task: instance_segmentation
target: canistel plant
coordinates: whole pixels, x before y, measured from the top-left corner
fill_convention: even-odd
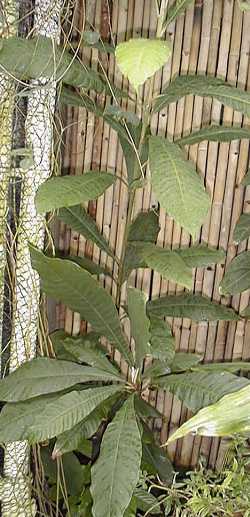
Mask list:
[[[172,483],[173,469],[166,451],[156,443],[150,427],[151,418],[163,416],[148,403],[150,391],[160,389],[172,392],[194,413],[236,391],[250,389],[250,380],[236,373],[249,370],[249,363],[242,362],[202,365],[200,355],[175,351],[175,344],[171,329],[165,318],[189,318],[196,321],[239,320],[239,315],[234,310],[200,295],[192,295],[192,268],[223,262],[225,251],[208,247],[205,243],[199,243],[199,231],[210,210],[210,198],[194,165],[186,156],[185,146],[205,140],[227,141],[249,137],[249,130],[239,127],[225,127],[212,124],[174,142],[151,133],[151,119],[156,114],[185,95],[210,96],[250,117],[250,94],[220,79],[204,75],[176,76],[158,95],[154,95],[154,74],[166,64],[171,55],[171,46],[164,38],[167,27],[189,2],[177,0],[167,11],[164,2],[156,0],[157,28],[155,39],[131,39],[118,45],[115,49],[103,46],[92,37],[92,45],[108,52],[115,52],[117,66],[133,88],[136,96],[143,104],[141,120],[134,112],[121,110],[119,102],[127,93],[106,80],[105,76],[81,64],[79,60],[44,37],[25,39],[14,37],[1,42],[0,63],[16,79],[45,78],[59,81],[60,103],[84,107],[100,117],[116,131],[123,151],[126,164],[126,176],[122,178],[105,171],[85,171],[82,176],[53,177],[41,185],[36,196],[37,213],[45,214],[51,212],[75,231],[92,241],[113,260],[113,271],[96,264],[89,259],[72,256],[63,257],[50,251],[43,253],[30,244],[33,268],[39,273],[43,292],[66,305],[88,323],[88,333],[73,337],[58,329],[48,337],[56,357],[39,357],[25,364],[0,382],[0,400],[5,403],[0,415],[0,439],[2,443],[27,440],[32,444],[50,441],[53,459],[57,459],[67,453],[78,450],[84,441],[93,444],[90,454],[91,474],[89,497],[92,505],[88,515],[96,517],[120,517],[127,515],[142,467],[146,468],[166,483]],[[112,249],[83,204],[99,197],[117,181],[124,181],[127,191],[127,216],[120,256]],[[190,234],[192,243],[189,247],[171,250],[157,246],[159,212],[153,209],[134,216],[135,193],[149,182],[160,207]],[[182,294],[163,296],[157,299],[148,299],[145,293],[130,285],[129,276],[137,268],[149,268],[186,289]],[[99,280],[99,275],[111,277],[116,287],[116,298],[112,297]],[[108,95],[109,103],[104,109],[87,94],[90,90]],[[229,270],[221,286],[222,292],[234,292],[228,279]]]

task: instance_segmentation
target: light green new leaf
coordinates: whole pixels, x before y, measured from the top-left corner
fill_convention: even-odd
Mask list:
[[[140,85],[141,85],[167,62],[171,53],[170,45],[166,42],[158,39],[152,39],[138,38],[136,39],[130,39],[129,41],[121,43],[116,47],[116,61],[121,71],[129,80],[137,91]]]
[[[38,213],[46,212],[63,207],[67,207],[95,199],[101,195],[109,187],[116,181],[116,176],[103,172],[86,172],[81,176],[70,176],[72,175],[51,178],[41,184],[36,194],[35,201]]]
[[[95,408],[105,400],[122,389],[118,386],[107,386],[105,387],[92,388],[82,391],[73,391],[60,397],[55,401],[47,404],[46,408],[37,415],[27,431],[25,438],[32,442],[38,442],[52,438],[72,428],[82,420],[86,418]]]
[[[165,22],[163,25],[163,30],[167,30],[166,29],[170,23],[174,21],[185,9],[191,2],[193,0],[176,0],[173,4],[169,9],[167,13],[167,17]]]
[[[163,138],[155,136],[149,138],[149,162],[152,179],[152,187],[155,194],[162,207],[182,226],[195,238],[208,212],[210,204],[209,198],[204,188],[202,180],[198,175],[192,162],[187,160],[183,152],[178,145],[170,142]]]
[[[92,468],[92,476],[91,492],[93,500],[93,517],[122,517],[129,504],[139,477],[142,449],[140,432],[137,423],[134,407],[134,397],[132,396],[126,401],[122,407],[116,414],[113,420],[108,426],[103,437],[99,456]]]
[[[197,365],[202,359],[202,356],[201,356],[197,354],[188,352],[189,353],[181,352],[176,352],[176,353],[171,364],[170,363],[170,368],[172,373],[177,373],[189,370],[194,369]]]
[[[150,353],[153,358],[165,361],[169,364],[171,363],[174,357],[175,353],[175,341],[169,326],[165,321],[158,318],[150,317]]]
[[[224,295],[231,294],[237,294],[242,292],[250,288],[250,251],[246,251],[234,258],[228,267],[225,274],[223,279],[220,285],[220,293]]]
[[[250,234],[250,214],[242,214],[239,219],[235,227],[233,237],[234,242],[237,244],[242,241],[249,238]]]
[[[171,102],[175,102],[184,96],[191,94],[203,97],[214,97],[223,104],[243,113],[248,116],[250,116],[250,92],[245,91],[231,85],[223,80],[211,76],[199,75],[185,75],[176,77],[156,100],[153,111],[158,112]]]
[[[216,402],[223,396],[238,390],[250,384],[249,380],[242,377],[238,377],[228,372],[215,373],[205,372],[191,372],[193,373],[188,373],[168,375],[154,379],[155,385],[160,388],[169,391],[185,404],[191,411],[196,411],[203,407]]]
[[[231,436],[237,434],[249,433],[250,429],[250,421],[249,417],[250,413],[250,385],[224,396],[216,403],[199,411],[195,416],[185,423],[174,433],[170,437],[167,443],[171,442],[184,436],[189,433],[205,436]]]
[[[114,259],[114,252],[110,249],[106,240],[100,232],[93,218],[88,214],[87,214],[86,210],[79,205],[66,208],[62,208],[57,212],[57,217],[79,234],[83,235],[86,239],[91,240],[102,250],[104,251]]]
[[[116,308],[111,297],[89,273],[72,262],[65,260],[50,258],[47,257],[32,246],[30,246],[32,262],[33,267],[37,270],[41,278],[43,290],[50,296],[61,301],[71,308],[74,312],[79,312],[83,319],[91,323],[92,327],[98,334],[106,337],[123,355],[130,365],[133,362],[131,353],[121,329],[120,322]]]
[[[189,318],[195,321],[206,321],[223,320],[228,321],[240,319],[237,313],[236,313],[231,309],[223,305],[211,301],[209,298],[198,295],[183,294],[179,295],[171,295],[158,298],[147,303],[147,309],[150,319],[152,316],[157,317],[166,317]]]
[[[209,247],[203,244],[199,245],[186,248],[175,249],[174,251],[180,256],[187,266],[192,268],[199,267],[203,267],[211,264],[220,263],[225,260],[225,254],[224,250],[220,249],[218,250],[214,248]]]
[[[135,350],[136,364],[140,369],[142,362],[146,355],[150,353],[149,341],[150,337],[149,329],[150,325],[150,322],[146,314],[146,307],[147,297],[144,292],[138,289],[132,287],[128,289],[128,313],[130,321],[131,327],[131,334],[135,341]]]
[[[97,368],[87,366],[83,366],[67,361],[52,359],[45,357],[41,357],[25,363],[9,375],[0,381],[0,400],[12,402],[20,401],[41,395],[60,391],[80,383],[96,381],[111,382],[109,381],[124,382],[126,381],[120,377],[118,372],[114,370],[113,372],[107,371]]]
[[[230,126],[232,127],[222,126],[218,126],[212,125],[193,132],[191,134],[181,138],[174,142],[182,146],[187,145],[191,145],[199,143],[205,140],[210,141],[226,142],[234,140],[246,139],[250,139],[250,133],[249,129],[238,127]]]
[[[250,10],[250,1],[248,0],[238,0],[239,6],[239,7],[241,10],[241,11],[245,12]]]
[[[192,272],[191,268],[187,266],[181,256],[174,251],[165,249],[149,244],[143,244],[138,247],[139,255],[148,267],[154,270],[160,274],[165,278],[181,285],[191,290],[193,284],[192,277]]]

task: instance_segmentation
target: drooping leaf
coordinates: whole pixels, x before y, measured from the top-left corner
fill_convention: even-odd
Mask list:
[[[192,369],[197,366],[198,363],[202,360],[202,356],[201,356],[197,354],[188,352],[189,353],[181,352],[176,352],[176,353],[171,364],[170,365],[171,372],[175,373],[180,372],[181,372]]]
[[[150,317],[150,353],[153,358],[165,361],[169,364],[173,361],[175,354],[175,341],[170,328],[168,324],[163,320],[158,318]]]
[[[250,214],[242,214],[239,219],[235,227],[233,237],[235,243],[237,244],[244,240],[249,238],[250,234]]]
[[[192,268],[197,267],[203,267],[211,264],[224,262],[225,258],[225,252],[221,249],[217,249],[201,244],[202,245],[192,246],[185,248],[175,249],[174,251],[181,257],[187,266]]]
[[[193,372],[191,373],[184,373],[169,375],[154,380],[155,384],[160,388],[169,391],[176,396],[192,411],[196,411],[203,407],[216,402],[224,395],[238,390],[249,384],[249,380],[242,377],[238,377],[228,372],[215,373],[205,372]]]
[[[193,319],[195,321],[206,321],[223,320],[228,321],[240,319],[237,313],[236,313],[231,309],[223,305],[211,301],[209,298],[199,295],[182,294],[180,295],[171,295],[158,298],[147,303],[147,308],[150,319],[153,316],[158,318],[164,316],[168,317],[187,318]]]
[[[117,371],[111,372],[98,368],[83,366],[67,361],[52,359],[45,357],[39,357],[25,363],[9,375],[0,381],[0,400],[12,402],[20,401],[41,395],[61,391],[77,384],[91,381],[109,381],[124,382]]]
[[[142,258],[143,262],[150,268],[154,270],[160,274],[165,278],[181,285],[189,289],[193,288],[192,287],[192,270],[186,264],[180,255],[174,251],[161,248],[148,243],[146,244],[142,244],[137,247],[139,254]]]
[[[191,432],[194,434],[205,436],[229,436],[249,433],[250,429],[250,422],[249,418],[250,410],[250,387],[249,385],[232,393],[225,395],[216,403],[199,411],[196,415],[185,423],[169,438],[168,443],[182,437]]]
[[[106,431],[103,437],[99,456],[96,462],[92,468],[92,479],[91,492],[93,500],[93,517],[122,517],[125,510],[128,506],[139,477],[142,449],[140,432],[137,423],[134,407],[134,398],[132,395],[124,404],[116,414],[113,420],[108,426]]]
[[[153,190],[162,207],[182,226],[194,237],[196,237],[205,218],[208,212],[210,204],[209,198],[203,186],[201,178],[198,175],[192,162],[187,160],[183,152],[178,145],[172,143],[161,137],[155,136],[149,138],[149,160]]]
[[[35,442],[46,440],[70,429],[87,416],[100,404],[106,399],[122,389],[118,386],[107,386],[105,387],[92,388],[79,392],[73,391],[61,397],[47,406],[44,411],[39,414],[34,420],[28,431],[28,441]]]
[[[166,451],[160,447],[156,443],[152,432],[148,426],[143,422],[142,449],[142,469],[145,469],[149,474],[158,475],[162,481],[168,484],[171,484],[173,477],[173,467],[169,459]]]
[[[114,253],[109,247],[108,243],[99,230],[95,222],[91,216],[87,214],[86,210],[79,205],[60,209],[57,214],[57,217],[73,229],[73,230],[82,235],[87,239],[93,241],[100,249],[104,251],[114,259]]]
[[[30,246],[33,267],[37,270],[41,278],[42,283],[42,287],[47,294],[58,300],[60,300],[68,306],[74,311],[79,312],[82,317],[91,323],[94,330],[100,335],[107,337],[110,341],[123,355],[126,360],[131,364],[132,362],[132,356],[129,350],[125,338],[122,333],[119,319],[117,311],[112,299],[108,292],[104,290],[92,276],[77,265],[69,261],[59,259],[49,258],[45,256],[34,247]]]
[[[110,90],[100,74],[81,63],[73,55],[56,45],[53,39],[40,36],[36,38],[27,39],[16,37],[11,37],[7,38],[2,41],[0,53],[0,65],[9,73],[13,76],[19,79],[34,79],[45,78],[49,80],[62,80],[64,83],[72,86],[81,87],[87,90],[93,89],[99,93],[105,92],[110,94]]]
[[[147,296],[140,290],[132,287],[128,289],[128,313],[130,321],[131,329],[131,334],[135,341],[135,350],[136,364],[140,369],[142,362],[146,355],[150,353],[150,349],[149,344],[150,335],[149,331],[150,323],[146,313],[146,308]]]
[[[118,386],[106,386],[104,387],[92,388],[81,391],[72,391],[66,394],[59,394],[53,397],[49,400],[47,395],[44,405],[44,397],[29,400],[25,402],[11,403],[6,405],[0,415],[0,440],[7,442],[15,440],[19,440],[28,439],[29,441],[36,442],[46,440],[62,433],[72,428],[89,414],[103,401],[122,389]],[[10,432],[7,437],[7,430]]]
[[[245,128],[232,126],[230,127],[217,125],[212,125],[195,131],[188,135],[177,140],[176,143],[182,146],[187,145],[191,145],[199,143],[205,140],[210,141],[226,142],[234,140],[246,139],[250,138],[250,130]]]
[[[157,39],[135,38],[137,39],[130,39],[129,41],[120,43],[116,48],[115,54],[117,63],[121,71],[129,80],[137,91],[140,85],[141,85],[167,62],[170,56],[171,52],[169,44],[167,42]]]
[[[167,13],[167,17],[165,22],[163,25],[163,31],[165,31],[169,24],[173,22],[185,9],[191,1],[192,0],[175,0],[175,1],[171,7],[169,9]]]
[[[229,294],[235,294],[240,293],[246,290],[250,287],[250,251],[246,251],[241,253],[236,257],[232,261],[228,267],[225,274],[223,279],[220,285],[220,293],[224,295]]]
[[[38,213],[46,212],[63,207],[67,207],[95,199],[101,195],[109,187],[114,184],[116,177],[113,175],[103,172],[96,172],[86,172],[81,176],[70,176],[54,177],[41,184],[37,192],[35,200],[36,206]]]
[[[211,76],[199,75],[185,75],[176,77],[157,99],[154,105],[154,111],[158,112],[171,102],[175,102],[184,96],[191,94],[206,97],[210,96],[215,98],[220,102],[234,109],[243,113],[248,116],[250,115],[250,93],[223,81],[223,80]]]

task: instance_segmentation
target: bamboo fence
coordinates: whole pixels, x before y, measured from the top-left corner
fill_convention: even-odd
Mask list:
[[[233,84],[243,88],[249,87],[250,13],[240,11],[237,0],[197,0],[190,3],[185,12],[170,26],[166,37],[172,41],[173,51],[171,62],[166,65],[162,73],[158,73],[155,80],[155,92],[159,92],[161,86],[176,74],[208,74],[224,78]],[[203,294],[226,305],[231,305],[237,310],[246,306],[249,298],[249,291],[240,296],[220,298],[218,287],[225,268],[236,254],[249,246],[246,241],[237,248],[233,243],[232,234],[236,221],[241,213],[250,211],[250,189],[238,186],[247,169],[249,146],[247,139],[230,143],[203,142],[188,149],[189,156],[194,160],[212,197],[211,212],[201,230],[200,239],[212,246],[224,248],[228,253],[225,264],[195,270],[193,291]],[[101,120],[81,109],[69,107],[62,110],[63,135],[62,174],[81,174],[85,170],[98,169],[125,175],[125,165],[115,132]],[[83,10],[83,2],[79,0],[74,7],[71,35],[77,41],[85,24],[99,31],[104,41],[111,38],[115,43],[134,37],[154,37],[156,25],[155,2],[150,0],[87,0]],[[203,353],[206,361],[228,359],[250,359],[250,322],[227,322],[197,323],[187,319],[176,319],[172,321],[177,349]],[[227,125],[248,125],[249,121],[240,114],[214,100],[188,96],[164,110],[154,118],[152,126],[154,132],[173,139],[210,123],[222,122]],[[123,184],[118,182],[96,202],[89,203],[89,212],[96,220],[99,227],[119,254],[126,215],[126,193]],[[220,461],[224,446],[219,440],[189,436],[169,447],[169,454],[178,466],[195,466],[201,453],[207,458],[208,465],[213,466]],[[152,394],[151,401],[167,418],[156,423],[155,428],[164,442],[169,434],[187,418],[188,412],[177,399],[171,395],[161,392]],[[97,262],[113,267],[110,259],[94,245],[61,224],[54,230],[60,250],[80,255],[86,254]],[[147,269],[131,274],[130,283],[141,288],[150,296],[157,297],[161,294],[179,292],[180,288]],[[79,316],[60,304],[50,305],[50,323],[53,328],[64,327],[67,332],[75,334],[85,329],[85,323],[80,321]],[[158,241],[159,245],[176,247],[189,244],[189,235],[163,213],[159,213],[161,228]],[[98,56],[97,50],[84,49],[83,61],[92,62],[92,66],[100,66],[99,60],[111,79],[116,75],[118,84],[128,88],[128,83],[121,76],[115,65],[113,56]],[[136,194],[135,213],[158,205],[147,186]],[[105,287],[115,295],[115,285],[109,280],[105,280]],[[105,99],[100,96],[98,101],[105,104]],[[136,110],[140,115],[140,105]]]

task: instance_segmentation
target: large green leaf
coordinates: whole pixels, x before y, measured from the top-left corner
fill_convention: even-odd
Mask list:
[[[152,432],[150,428],[143,422],[143,431],[142,440],[143,444],[142,453],[142,470],[146,470],[149,474],[158,475],[161,479],[163,481],[168,484],[171,484],[173,477],[173,467],[169,459],[166,451],[160,447],[156,443]]]
[[[192,0],[175,0],[175,1],[172,6],[168,9],[166,20],[163,25],[163,30],[165,31],[169,24],[175,20],[177,16],[179,16],[185,9]]]
[[[34,442],[45,440],[60,434],[72,428],[95,409],[103,401],[122,389],[118,386],[107,386],[84,390],[80,392],[74,391],[63,395],[61,394],[40,397],[25,401],[26,402],[9,403],[5,406],[0,415],[0,442],[6,442],[17,440],[29,439]]]
[[[64,432],[57,437],[57,440],[53,450],[53,460],[67,453],[78,449],[83,441],[86,439],[85,436],[84,422],[80,422],[73,427],[73,428],[69,430]]]
[[[160,274],[165,278],[181,285],[191,290],[193,282],[192,277],[192,272],[191,268],[187,266],[185,262],[179,254],[174,251],[161,248],[147,243],[148,244],[143,244],[137,247],[139,254],[142,258],[143,262],[150,268],[154,270]]]
[[[168,324],[163,320],[158,318],[150,317],[150,353],[154,359],[158,359],[162,361],[166,361],[168,364],[172,362],[174,358],[175,352],[175,341],[170,328]]]
[[[95,263],[90,259],[86,257],[77,256],[73,255],[65,255],[61,252],[57,250],[56,251],[55,257],[71,261],[77,264],[82,268],[89,272],[91,275],[95,275],[98,276],[102,274],[105,275],[112,276],[110,271],[104,267],[100,266],[100,265]]]
[[[225,274],[223,279],[220,285],[220,291],[222,295],[231,294],[237,294],[242,292],[250,288],[250,251],[246,251],[234,258],[228,267]]]
[[[244,240],[249,238],[250,234],[250,214],[242,214],[239,219],[235,227],[233,236],[234,242],[238,244],[240,242]]]
[[[171,52],[169,44],[165,41],[154,39],[137,38],[135,39],[130,39],[129,41],[120,43],[116,48],[116,61],[121,71],[129,80],[137,91],[140,85],[141,85],[167,62],[170,56]]]
[[[96,462],[92,468],[92,480],[91,491],[93,499],[93,517],[122,517],[125,510],[128,506],[139,477],[142,449],[140,432],[137,423],[134,407],[134,397],[132,396],[126,401],[122,407],[116,414],[113,420],[108,426],[106,431],[103,437],[99,456]]]
[[[95,222],[92,217],[87,214],[86,210],[79,205],[66,208],[62,208],[57,212],[57,217],[69,226],[75,231],[80,234],[84,236],[86,239],[91,240],[101,249],[113,258],[114,258],[114,252],[110,249],[106,240],[100,232]]]
[[[218,402],[205,408],[198,412],[195,416],[185,423],[169,438],[168,443],[184,436],[189,433],[205,436],[229,436],[249,433],[250,429],[250,422],[249,418],[250,410],[250,385],[222,397]]]
[[[231,362],[209,363],[204,364],[200,364],[192,367],[191,369],[194,371],[212,372],[221,371],[225,371],[233,373],[236,373],[242,371],[250,371],[250,362],[242,361],[235,361]]]
[[[187,160],[183,152],[178,145],[174,144],[163,138],[156,136],[149,138],[149,160],[153,190],[162,207],[182,226],[194,237],[196,237],[205,218],[208,212],[210,204],[209,198],[205,190],[201,179],[198,175],[192,162]]]
[[[201,356],[197,354],[188,352],[189,353],[181,352],[176,352],[176,353],[171,364],[170,365],[171,372],[175,373],[180,372],[186,371],[187,370],[194,369],[197,365],[202,359],[202,356]]]
[[[116,176],[103,172],[96,172],[86,172],[81,176],[74,176],[70,175],[66,176],[49,178],[46,182],[42,183],[37,192],[35,200],[37,211],[40,213],[46,212],[63,207],[67,207],[95,199],[101,195],[109,187],[116,181]]]
[[[220,249],[218,250],[214,248],[201,244],[202,245],[191,246],[187,248],[174,249],[174,251],[180,256],[187,266],[192,268],[197,267],[203,267],[211,264],[224,262],[225,258],[225,254],[224,250]]]
[[[196,411],[203,407],[218,401],[224,395],[238,390],[249,384],[249,380],[242,377],[238,377],[228,372],[215,373],[205,372],[191,372],[193,373],[174,374],[154,379],[156,386],[165,390],[169,391],[179,398],[187,407],[193,411]]]
[[[93,89],[100,93],[105,92],[110,93],[110,89],[106,84],[101,75],[87,66],[82,64],[78,59],[64,49],[57,46],[52,39],[40,36],[37,38],[27,39],[16,37],[12,37],[4,39],[1,44],[0,55],[0,65],[9,73],[17,78],[26,79],[34,79],[45,78],[49,80],[54,79],[58,81],[61,80],[65,83],[74,86],[81,87],[87,90]]]
[[[0,400],[12,402],[20,401],[41,395],[60,391],[80,383],[96,381],[111,382],[109,381],[126,382],[119,375],[117,371],[110,372],[103,369],[86,366],[82,366],[72,362],[41,357],[25,363],[9,375],[0,381]]]
[[[170,84],[156,100],[153,111],[158,112],[171,102],[175,102],[186,95],[192,94],[204,97],[210,96],[215,98],[223,104],[227,105],[238,111],[243,113],[248,116],[250,116],[250,92],[245,91],[226,83],[222,80],[211,76],[197,75],[184,75],[175,78]]]
[[[75,496],[78,500],[82,490],[86,474],[85,475],[84,469],[76,455],[72,453],[67,453],[62,459],[62,466],[64,474],[66,487],[67,487],[67,495]],[[48,478],[49,484],[56,486],[58,479],[58,466],[56,462],[52,460],[51,453],[51,448],[42,446],[39,451],[42,465],[45,477]],[[63,497],[61,490],[60,491],[60,498]]]
[[[226,142],[245,138],[246,139],[250,139],[250,133],[249,129],[238,127],[233,126],[229,127],[225,126],[218,126],[212,125],[193,132],[191,134],[181,138],[175,142],[182,146],[185,145],[191,145],[199,143],[204,140],[211,141]]]
[[[141,368],[142,362],[146,355],[150,353],[149,341],[150,337],[149,329],[150,323],[146,313],[146,307],[147,297],[144,292],[138,289],[132,287],[128,289],[128,313],[130,321],[131,329],[131,334],[135,341],[135,349],[136,365]]]
[[[117,311],[112,299],[108,292],[104,290],[92,276],[77,265],[69,261],[59,259],[49,258],[44,255],[31,245],[30,247],[33,267],[37,270],[41,278],[42,283],[42,287],[46,293],[54,298],[63,302],[74,311],[79,312],[81,316],[89,322],[97,333],[108,338],[113,345],[121,352],[129,363],[132,363],[132,356],[129,350],[126,340],[122,333],[119,319]]]
[[[166,317],[189,318],[198,321],[204,321],[225,320],[227,321],[240,319],[237,313],[236,313],[231,309],[215,302],[212,302],[209,298],[198,295],[182,294],[176,296],[174,295],[164,296],[151,301],[147,303],[147,308],[149,317],[161,317],[166,316]]]

